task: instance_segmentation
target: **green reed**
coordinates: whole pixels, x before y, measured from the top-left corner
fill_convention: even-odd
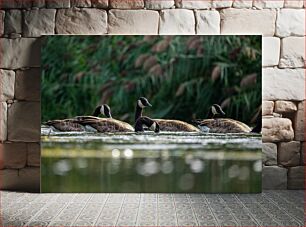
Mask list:
[[[214,103],[222,104],[228,116],[249,123],[255,114],[261,103],[261,36],[255,36],[99,36],[54,36],[44,38],[42,53],[43,69],[42,90],[42,120],[61,119],[86,114],[91,114],[96,105],[107,102],[111,107],[115,118],[133,122],[133,118],[136,99],[140,96],[146,96],[154,106],[147,109],[145,114],[152,117],[180,119],[190,121],[195,118],[205,118],[209,107]]]

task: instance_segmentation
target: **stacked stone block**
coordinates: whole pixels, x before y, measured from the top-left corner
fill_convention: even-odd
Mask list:
[[[39,178],[40,157],[39,141],[40,133],[40,36],[58,34],[83,34],[93,35],[116,34],[147,34],[154,35],[161,34],[216,35],[237,34],[263,35],[263,166],[263,188],[280,189],[299,189],[304,187],[304,167],[306,162],[304,158],[305,138],[304,134],[305,126],[305,9],[306,1],[299,0],[139,0],[0,0],[0,46],[1,50],[0,73],[0,148],[1,159],[0,172],[2,189],[39,191]]]

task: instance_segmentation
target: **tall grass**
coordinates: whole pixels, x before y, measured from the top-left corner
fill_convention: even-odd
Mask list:
[[[138,97],[146,96],[154,106],[145,110],[146,115],[157,118],[181,119],[187,121],[197,118],[202,118],[206,117],[209,106],[215,103],[222,104],[228,116],[249,123],[256,112],[261,103],[261,36],[256,36],[55,36],[45,38],[42,53],[43,66],[42,93],[42,120],[61,119],[91,113],[98,104],[106,103],[110,105],[115,118],[133,122],[135,103]]]

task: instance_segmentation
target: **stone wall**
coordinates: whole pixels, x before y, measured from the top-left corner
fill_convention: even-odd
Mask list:
[[[2,55],[0,63],[0,149],[1,159],[0,172],[2,189],[38,191],[40,180],[39,174],[40,160],[40,149],[39,145],[40,129],[40,36],[58,34],[149,34],[153,35],[162,34],[263,34],[263,112],[265,116],[263,120],[263,188],[294,189],[303,188],[305,159],[303,154],[305,145],[304,129],[305,83],[305,7],[306,3],[301,0],[177,0],[0,0],[0,46]]]

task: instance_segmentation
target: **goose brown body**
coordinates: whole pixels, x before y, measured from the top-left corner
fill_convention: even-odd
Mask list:
[[[200,130],[194,126],[185,122],[179,120],[161,119],[151,119],[154,121],[159,125],[159,130],[161,131],[180,132],[200,132]],[[135,124],[139,118],[142,117],[142,113],[144,108],[148,106],[152,106],[145,97],[140,97],[138,101],[137,100],[135,115]]]
[[[208,127],[210,129],[209,132],[212,133],[247,133],[251,131],[251,128],[245,124],[239,121],[234,120],[229,118],[217,118],[215,119],[208,119],[197,121],[198,124],[203,127],[204,126]]]
[[[200,132],[200,130],[194,126],[185,122],[177,120],[159,119],[152,119],[155,121],[159,124],[160,130],[161,131],[168,131],[172,132],[176,131],[193,132]]]
[[[52,120],[45,123],[46,125],[51,126],[60,131],[85,131],[85,130],[84,126],[83,126],[74,119],[65,119],[63,120]]]
[[[84,116],[86,117],[77,117],[78,122],[83,125],[88,125],[95,129],[99,132],[105,133],[110,132],[133,132],[134,130],[134,128],[129,124],[128,123],[117,120],[110,118],[102,118],[92,117],[88,117]]]

